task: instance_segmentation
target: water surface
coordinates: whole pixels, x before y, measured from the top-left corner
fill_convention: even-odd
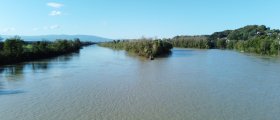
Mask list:
[[[232,51],[214,50],[174,49],[171,55],[168,57],[159,58],[153,61],[143,59],[127,54],[123,51],[116,51],[109,49],[96,46],[91,46],[83,49],[78,53],[45,60],[24,63],[16,65],[0,67],[0,120],[109,120],[208,120],[275,120],[280,118],[280,59],[275,57],[265,57],[245,54]]]

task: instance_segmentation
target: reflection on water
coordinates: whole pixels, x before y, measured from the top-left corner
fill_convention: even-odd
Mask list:
[[[53,68],[51,67],[58,63],[60,64],[67,65],[67,62],[72,60],[75,57],[79,57],[79,51],[78,53],[74,53],[61,56],[49,59],[46,59],[38,61],[27,62],[14,65],[9,65],[1,67],[0,68],[0,95],[8,95],[24,93],[24,91],[22,90],[16,90],[18,89],[13,87],[15,87],[23,80],[25,80],[25,75],[32,73],[36,74],[37,73],[46,73],[47,70]],[[9,84],[15,84],[15,86],[9,86]],[[5,79],[6,81],[3,80]]]
[[[5,69],[0,67],[0,72],[1,74],[4,70]]]
[[[1,91],[4,87],[3,88],[3,84],[0,80],[0,89]]]
[[[185,56],[191,57],[194,53],[193,54],[194,50],[188,49],[189,50],[183,49],[178,48],[176,50],[175,48],[172,52],[177,54],[171,54],[173,58],[174,57],[187,57]]]
[[[14,120],[18,119],[25,120],[113,120],[212,120],[276,120],[280,118],[280,66],[280,59],[276,57],[263,57],[224,50],[211,50],[179,49],[175,48],[172,53],[167,57],[161,57],[152,61],[134,56],[130,55],[123,51],[116,51],[109,49],[96,46],[93,46],[82,49],[80,54],[74,54],[51,59],[32,62],[10,66],[0,68],[0,112],[1,120]]]
[[[31,63],[32,69],[32,70],[36,71],[40,70],[44,70],[48,69],[49,63],[50,62],[39,62],[35,63]]]
[[[10,77],[17,78],[13,80],[20,80],[24,77],[24,73],[27,71],[31,70],[36,73],[37,72],[44,72],[50,68],[51,68],[51,66],[57,63],[62,64],[68,65],[67,64],[67,62],[72,60],[75,57],[79,57],[79,52],[75,53],[74,53],[61,56],[49,59],[39,60],[41,61],[35,61],[23,63],[18,64],[14,65],[9,65],[2,67],[0,67],[0,74],[4,75],[4,77]]]
[[[1,72],[6,76],[12,76],[19,79],[22,78],[23,74],[24,65],[20,64],[18,65],[16,65],[4,67],[2,71]],[[16,80],[18,79],[13,79]]]
[[[24,93],[24,91],[18,90],[1,90],[0,88],[0,95],[6,95],[17,94]]]

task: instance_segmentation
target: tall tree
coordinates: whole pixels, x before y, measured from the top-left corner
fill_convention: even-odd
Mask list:
[[[24,43],[22,39],[21,41],[21,38],[17,36],[13,37],[15,38],[10,38],[5,41],[4,44],[3,49],[5,54],[16,57],[20,57],[18,56],[22,55],[23,51],[23,45]]]

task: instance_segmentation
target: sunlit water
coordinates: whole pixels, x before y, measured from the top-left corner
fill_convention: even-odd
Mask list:
[[[275,57],[264,57],[244,54],[232,51],[212,50],[174,49],[170,56],[161,58],[151,61],[128,55],[123,51],[116,51],[109,49],[96,46],[92,46],[83,49],[78,53],[51,59],[27,63],[11,66],[0,67],[0,120],[114,120],[276,120],[280,118],[280,59]]]

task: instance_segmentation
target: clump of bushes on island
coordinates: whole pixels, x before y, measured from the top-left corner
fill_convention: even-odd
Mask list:
[[[203,49],[207,49],[211,48],[210,42],[209,42],[207,38],[209,37],[206,36],[177,36],[171,39],[168,39],[168,40],[174,47],[185,48],[194,48]]]
[[[171,43],[158,39],[159,40],[142,39],[139,39],[135,40],[120,40],[109,42],[101,43],[98,45],[105,47],[114,48],[112,49],[126,50],[126,51],[134,53],[140,56],[146,57],[151,59],[155,59],[153,58],[156,57],[170,53],[170,51],[173,47]]]
[[[13,37],[15,38],[10,38],[5,40],[4,42],[0,42],[0,65],[11,64],[26,61],[48,58],[57,56],[70,53],[79,51],[84,45],[89,45],[89,43],[82,43],[79,39],[71,40],[57,40],[53,42],[44,41],[30,42],[25,42],[19,37]]]

